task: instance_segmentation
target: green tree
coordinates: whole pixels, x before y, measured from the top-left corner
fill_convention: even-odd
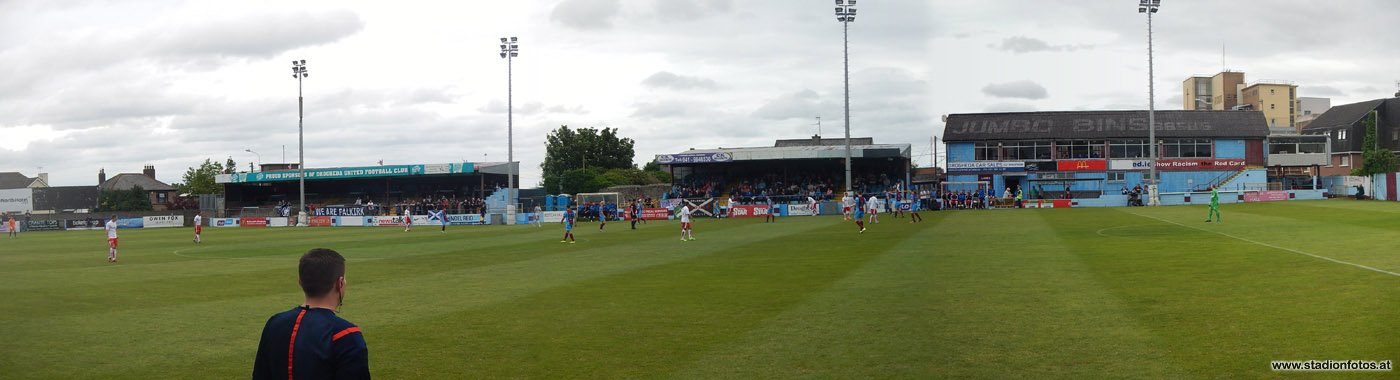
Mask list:
[[[592,171],[573,173],[574,177],[585,172],[599,175],[610,169],[622,169],[635,168],[633,161],[635,155],[634,140],[620,136],[616,128],[595,129],[591,128],[570,129],[567,125],[563,125],[546,136],[546,156],[541,165],[543,176],[543,186],[549,191],[558,191],[562,193],[574,193],[569,189],[593,187],[587,183],[596,184],[596,179],[580,182],[578,177],[564,178],[572,171],[586,168]]]
[[[653,160],[646,163],[642,170],[657,180],[657,183],[671,183],[672,177],[669,172],[662,171],[659,164]]]
[[[570,129],[566,124],[546,135],[546,158],[541,165],[544,176],[559,175],[568,170],[584,168],[597,168],[606,169],[634,167],[633,160],[635,154],[634,147],[635,143],[632,139],[620,137],[615,128],[594,129],[590,128]]]
[[[1352,169],[1352,175],[1369,177],[1375,174],[1395,172],[1400,165],[1400,160],[1396,156],[1394,152],[1388,149],[1379,147],[1377,143],[1377,120],[1378,116],[1374,111],[1370,117],[1363,120],[1366,130],[1363,141],[1363,164]]]
[[[596,192],[602,188],[597,178],[601,175],[601,170],[590,168],[588,169],[577,169],[569,170],[558,176],[558,184],[561,194],[572,194]]]
[[[237,171],[237,164],[230,156],[225,163],[224,167],[225,173],[233,173]]]
[[[223,194],[223,186],[215,183],[215,176],[223,172],[225,169],[220,163],[207,159],[197,167],[190,167],[182,178],[183,183],[177,185],[181,194]]]
[[[128,190],[109,190],[100,192],[98,206],[99,211],[151,211],[153,208],[147,193],[141,186],[136,186]]]

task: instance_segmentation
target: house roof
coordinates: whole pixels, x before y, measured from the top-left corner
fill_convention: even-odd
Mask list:
[[[102,190],[128,190],[136,186],[139,186],[148,191],[174,191],[176,188],[140,173],[123,173],[110,178],[98,186]]]
[[[1313,120],[1303,130],[1304,133],[1328,131],[1340,128],[1346,128],[1350,127],[1367,115],[1371,111],[1376,109],[1386,102],[1386,98],[1367,101],[1337,106],[1331,108]]]
[[[26,188],[39,179],[37,178],[31,178],[23,175],[17,172],[0,172],[0,189],[15,189]]]
[[[833,159],[845,157],[845,145],[821,145],[819,146],[788,146],[703,149],[693,149],[674,154],[662,154],[655,157],[656,162],[663,165],[676,165],[718,163],[725,163],[735,161],[815,159]],[[911,144],[869,144],[869,145],[851,145],[851,158],[911,158]],[[689,160],[697,156],[707,156],[713,159]]]
[[[1079,111],[954,114],[948,115],[944,135],[944,141],[1049,140],[1130,138],[1146,138],[1148,134],[1148,111],[1142,110],[1125,111]],[[1156,134],[1157,138],[1263,138],[1270,133],[1262,112],[1252,111],[1155,111]]]

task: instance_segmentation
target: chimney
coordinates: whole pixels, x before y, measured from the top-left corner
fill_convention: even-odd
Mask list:
[[[99,180],[98,184],[100,185],[106,182],[107,178],[105,172],[105,168],[99,170]]]
[[[144,165],[143,172],[143,174],[150,178],[155,179],[155,170],[153,165]]]
[[[47,183],[49,183],[49,174],[47,173],[38,173],[38,178],[43,181],[45,186],[51,186]]]

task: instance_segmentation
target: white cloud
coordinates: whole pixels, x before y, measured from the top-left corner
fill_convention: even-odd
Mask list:
[[[642,85],[653,88],[667,88],[680,90],[701,89],[714,89],[718,87],[717,83],[713,80],[694,76],[684,76],[666,71],[659,71],[642,81]]]
[[[618,16],[621,9],[619,0],[565,0],[558,3],[551,13],[550,20],[571,28],[583,30],[591,30],[608,29],[612,27],[612,19]]]
[[[988,84],[982,88],[982,92],[987,95],[1000,98],[1043,99],[1048,96],[1046,89],[1038,83],[1028,80],[1021,80],[1012,82]]]
[[[994,48],[1019,54],[1038,52],[1071,52],[1083,49],[1092,49],[1094,45],[1088,44],[1066,45],[1052,45],[1042,40],[1030,37],[1016,36],[1003,39],[999,45],[992,45]]]

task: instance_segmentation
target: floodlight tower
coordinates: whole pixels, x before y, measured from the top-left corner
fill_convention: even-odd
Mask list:
[[[251,153],[255,155],[257,164],[259,165],[259,168],[262,162],[260,158],[260,154],[257,152],[250,149],[245,149],[245,152]]]
[[[1150,159],[1152,163],[1149,170],[1149,205],[1155,206],[1159,205],[1158,180],[1156,167],[1159,148],[1155,138],[1155,96],[1153,50],[1152,15],[1157,13],[1160,6],[1161,0],[1140,0],[1138,11],[1147,15],[1148,38],[1149,84],[1149,130],[1148,144],[1150,148]]]
[[[508,175],[507,198],[507,207],[506,214],[512,215],[515,208],[515,171],[516,169],[513,160],[513,109],[512,94],[513,90],[512,81],[512,68],[513,58],[518,56],[518,41],[517,37],[500,37],[500,57],[506,59],[508,63],[508,99],[507,103],[508,107]],[[514,219],[513,216],[507,216],[508,224],[513,224]]]
[[[299,160],[298,167],[299,173],[298,177],[299,181],[299,201],[300,203],[297,220],[297,225],[302,226],[306,225],[307,217],[306,213],[305,186],[304,143],[304,100],[302,92],[302,83],[303,79],[309,76],[306,65],[306,60],[293,60],[292,65],[293,77],[298,80],[298,152]]]
[[[849,60],[848,37],[849,23],[854,22],[856,14],[856,0],[835,0],[835,12],[837,19],[843,26],[843,64],[844,86],[844,126],[845,136],[844,140],[845,150],[845,175],[846,191],[848,195],[853,191],[850,134],[850,97],[849,74]]]

